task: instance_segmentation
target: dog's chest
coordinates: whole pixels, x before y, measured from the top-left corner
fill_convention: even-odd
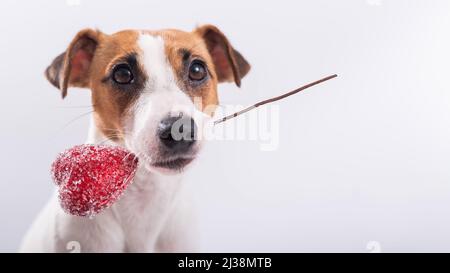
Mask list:
[[[114,211],[119,222],[123,229],[126,247],[128,251],[151,251],[154,246],[164,224],[174,208],[180,185],[177,177],[163,178],[152,175],[142,170],[138,170],[134,182],[126,191],[121,199],[114,207]]]

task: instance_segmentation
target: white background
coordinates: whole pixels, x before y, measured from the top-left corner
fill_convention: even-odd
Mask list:
[[[67,99],[61,100],[58,91],[45,80],[42,72],[55,56],[64,50],[77,31],[86,27],[98,28],[108,33],[127,28],[178,28],[190,30],[199,24],[213,23],[223,30],[237,49],[249,60],[253,67],[240,90],[231,84],[222,86],[220,91],[221,103],[247,105],[333,73],[339,74],[338,78],[278,104],[280,111],[279,147],[276,151],[262,152],[257,141],[212,141],[188,174],[186,181],[195,185],[202,239],[202,251],[233,251],[368,252],[367,243],[377,241],[382,251],[450,251],[450,22],[450,3],[446,1],[331,0],[309,1],[91,1],[81,0],[80,5],[71,6],[64,1],[5,1],[0,3],[0,102],[1,106],[0,163],[0,251],[15,251],[26,229],[54,190],[48,168],[58,152],[85,141],[89,117],[85,116],[69,122],[90,109],[77,107],[89,105],[89,90],[70,90]]]

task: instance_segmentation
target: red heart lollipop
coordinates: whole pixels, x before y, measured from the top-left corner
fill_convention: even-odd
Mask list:
[[[110,206],[119,198],[126,188],[132,181],[137,168],[138,160],[136,156],[128,151],[120,147],[99,145],[100,146],[88,145],[79,145],[60,153],[52,165],[52,174],[54,182],[59,186],[59,198],[61,206],[65,212],[75,215],[92,217],[104,209]]]

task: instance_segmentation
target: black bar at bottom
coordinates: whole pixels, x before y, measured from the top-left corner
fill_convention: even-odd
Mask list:
[[[105,272],[122,268],[129,272],[136,270],[147,272],[301,272],[315,272],[321,270],[356,269],[360,272],[379,270],[378,272],[390,271],[394,269],[405,270],[409,268],[416,270],[423,268],[429,273],[432,267],[441,264],[445,266],[450,260],[450,254],[388,254],[384,253],[362,254],[342,254],[278,253],[193,253],[185,254],[181,253],[165,254],[101,254],[71,253],[69,254],[0,254],[0,262],[4,267],[10,262],[16,270],[24,266],[30,266],[35,270],[39,267],[63,270],[72,270],[79,272],[98,270]]]

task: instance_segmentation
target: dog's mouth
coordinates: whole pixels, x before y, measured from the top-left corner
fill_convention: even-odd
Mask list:
[[[180,157],[176,158],[154,162],[150,164],[153,167],[160,168],[168,170],[176,171],[180,171],[182,170],[196,158],[194,157]]]

